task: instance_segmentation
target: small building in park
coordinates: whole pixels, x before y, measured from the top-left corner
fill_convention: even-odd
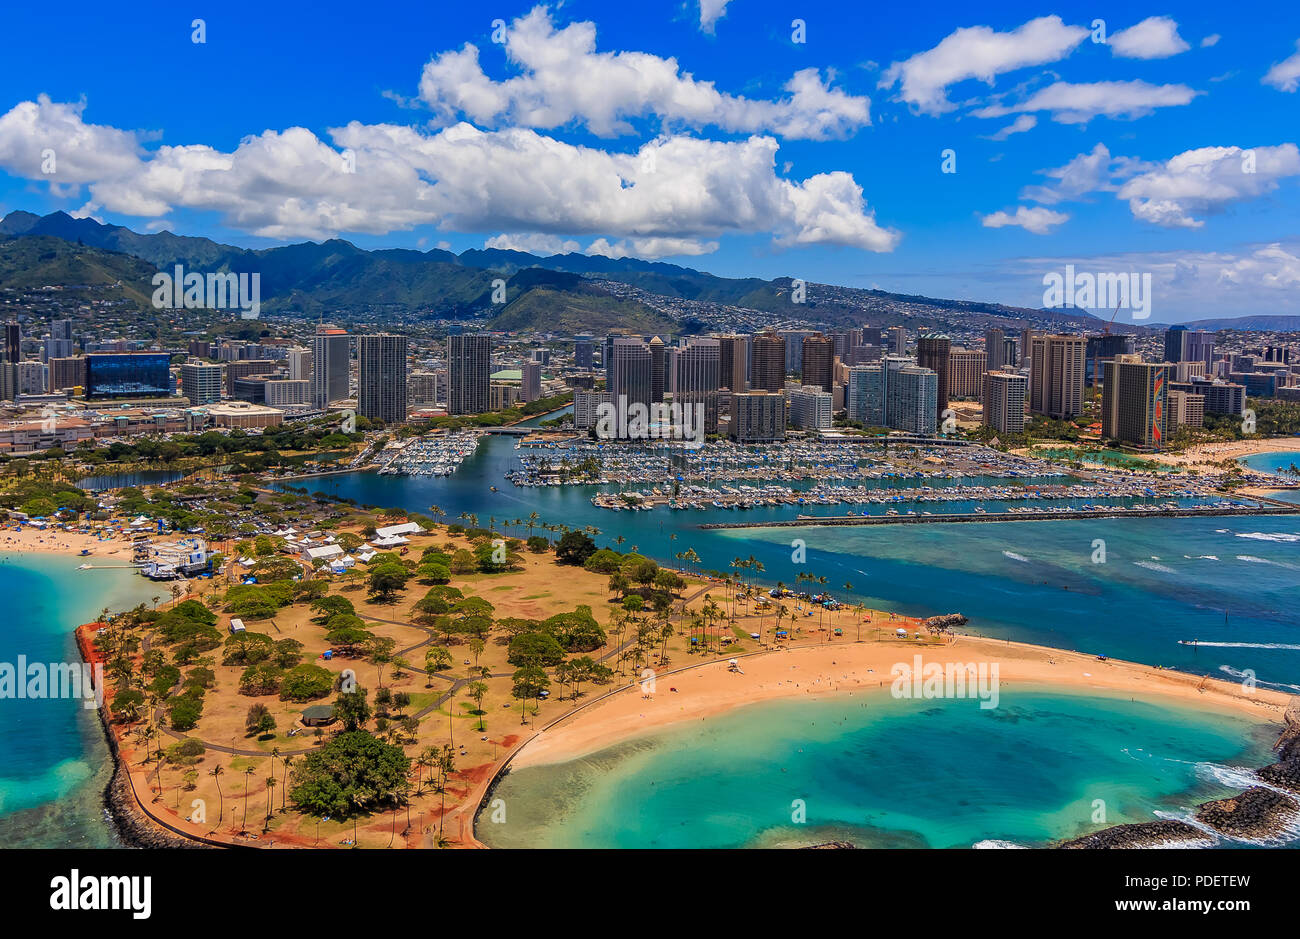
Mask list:
[[[334,713],[334,707],[330,705],[314,705],[304,709],[301,718],[301,723],[306,727],[321,727],[330,725],[337,720]]]

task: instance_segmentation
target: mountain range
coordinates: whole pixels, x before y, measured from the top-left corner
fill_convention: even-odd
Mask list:
[[[270,313],[356,318],[364,321],[480,319],[490,328],[514,331],[677,333],[723,326],[738,313],[751,310],[774,319],[837,325],[924,325],[935,328],[999,326],[1011,328],[1097,328],[1097,318],[1078,311],[1035,310],[981,302],[938,299],[827,285],[807,284],[807,302],[799,307],[791,303],[791,279],[726,278],[674,264],[572,253],[545,257],[519,251],[496,249],[467,250],[459,255],[444,250],[362,249],[340,238],[252,250],[165,231],[147,234],[58,211],[42,217],[19,209],[0,219],[0,286],[123,281],[123,293],[147,307],[152,273],[181,265],[189,272],[260,273],[263,310]],[[56,240],[80,250],[59,249]],[[506,302],[500,302],[502,280]]]

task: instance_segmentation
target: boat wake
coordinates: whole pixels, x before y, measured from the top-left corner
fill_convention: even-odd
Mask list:
[[[1008,550],[1005,550],[1001,553],[1007,558],[1024,563],[1030,563],[1030,559],[1024,556]]]
[[[1281,650],[1300,650],[1300,644],[1272,643],[1228,642],[1222,642],[1191,640],[1179,640],[1179,644],[1221,648],[1247,648]]]
[[[1176,573],[1173,569],[1153,561],[1135,561],[1134,565],[1150,570],[1161,573],[1171,574]]]
[[[1236,537],[1246,539],[1283,543],[1291,543],[1300,542],[1300,534],[1286,533],[1280,533],[1253,532],[1245,533],[1240,532],[1234,533]]]
[[[1269,686],[1274,688],[1300,692],[1300,685],[1267,681],[1250,676],[1256,685],[1260,685]],[[1225,664],[1219,666],[1219,670],[1233,679],[1240,681],[1248,678],[1247,674],[1243,671]]]

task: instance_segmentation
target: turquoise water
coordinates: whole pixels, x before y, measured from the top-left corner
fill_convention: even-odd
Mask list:
[[[1242,458],[1238,461],[1252,470],[1270,473],[1280,473],[1295,479],[1288,471],[1293,464],[1300,468],[1300,441],[1297,441],[1294,450],[1259,453]]]
[[[101,793],[113,767],[95,711],[83,707],[80,701],[64,699],[41,700],[0,698],[0,843],[7,847],[104,847],[113,844],[112,833],[103,816]],[[6,597],[6,625],[0,632],[0,662],[14,664],[24,654],[28,663],[80,663],[72,631],[79,624],[95,618],[103,607],[119,610],[150,601],[159,589],[130,570],[76,570],[81,559],[51,555],[6,553],[0,556],[0,596]]]
[[[490,809],[478,820],[477,836],[492,847],[638,848],[776,847],[846,839],[861,847],[969,847],[988,840],[1035,846],[1122,823],[1153,820],[1155,812],[1181,817],[1194,804],[1230,793],[1212,774],[1217,766],[1256,767],[1267,763],[1275,729],[1221,714],[1115,698],[1056,694],[1027,689],[1002,692],[1000,707],[983,711],[971,700],[898,701],[884,692],[755,704],[700,723],[633,740],[577,761],[522,769],[506,775],[492,797],[504,801],[505,823],[492,823]],[[806,813],[800,824],[793,821],[800,799]],[[1098,800],[1104,805],[1104,820],[1097,820]]]
[[[681,565],[673,556],[690,547],[702,558],[702,569],[729,570],[733,559],[753,556],[765,565],[761,580],[793,586],[800,572],[827,578],[826,589],[874,607],[914,615],[962,612],[970,618],[971,631],[1230,678],[1252,671],[1267,686],[1300,692],[1300,592],[1300,517],[1262,517],[1066,520],[884,526],[701,530],[697,525],[711,521],[752,521],[844,512],[844,506],[786,507],[748,510],[616,512],[595,508],[589,501],[596,487],[517,488],[502,478],[515,464],[514,440],[490,436],[453,476],[442,479],[356,473],[303,481],[306,488],[351,497],[364,504],[424,511],[437,504],[453,521],[462,513],[477,513],[479,524],[502,526],[537,511],[543,523],[598,527],[597,542],[624,550],[635,548],[666,563]],[[975,503],[929,504],[931,511],[970,511]],[[505,530],[525,535],[523,526]]]

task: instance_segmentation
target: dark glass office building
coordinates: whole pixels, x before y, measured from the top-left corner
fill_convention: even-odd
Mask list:
[[[169,371],[170,359],[169,353],[110,353],[86,355],[86,398],[91,399],[105,399],[171,396],[174,390]]]

